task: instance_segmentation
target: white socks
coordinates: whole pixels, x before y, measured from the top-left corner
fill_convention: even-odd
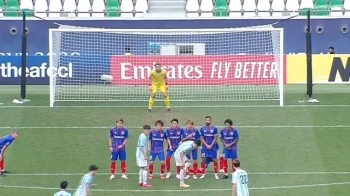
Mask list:
[[[186,170],[182,169],[180,171],[180,184],[183,184],[184,182],[185,175],[185,171]]]
[[[142,183],[143,181],[143,175],[142,177],[143,173],[143,169],[140,168],[139,175],[139,183]]]
[[[148,170],[143,170],[142,172],[143,184],[147,184],[147,180]]]

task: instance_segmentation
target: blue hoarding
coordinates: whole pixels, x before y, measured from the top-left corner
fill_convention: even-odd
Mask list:
[[[271,19],[203,19],[189,20],[185,19],[143,20],[138,20],[134,19],[130,20],[80,20],[76,19],[72,20],[27,20],[27,26],[29,30],[28,41],[28,55],[47,55],[48,51],[48,28],[57,28],[56,23],[78,26],[102,28],[127,29],[182,29],[205,28],[231,28],[249,26],[270,24],[281,20],[281,18]],[[256,47],[256,43],[263,43],[258,39],[265,38],[269,40],[270,36],[257,36],[252,34],[247,35],[251,43],[241,43],[236,39],[240,36],[217,37],[215,40],[214,37],[199,36],[195,37],[188,36],[184,36],[180,39],[170,37],[157,40],[153,40],[145,35],[141,36],[116,35],[107,37],[96,34],[82,37],[74,35],[66,39],[66,44],[71,44],[71,48],[62,48],[61,53],[71,55],[83,55],[87,52],[97,55],[102,52],[105,56],[113,54],[120,54],[124,52],[125,45],[129,45],[134,53],[143,53],[148,50],[143,48],[151,41],[169,42],[171,43],[180,41],[185,43],[192,42],[203,42],[209,45],[207,52],[213,54],[216,47],[220,46],[225,47],[228,53],[264,53],[264,48],[260,45]],[[345,43],[350,43],[350,37],[347,31],[350,20],[349,18],[317,18],[311,20],[313,53],[326,53],[329,46],[334,46],[337,53],[350,53],[350,48]],[[305,30],[306,22],[305,18],[298,18],[280,22],[273,27],[284,28],[284,41],[283,46],[285,54],[305,52]],[[22,42],[21,33],[22,21],[4,19],[0,21],[0,55],[9,56],[20,55]],[[16,28],[18,33],[14,36],[10,32],[11,28]],[[269,48],[270,42],[267,41],[265,48]]]
[[[61,85],[68,84],[96,84],[101,82],[100,77],[101,75],[110,73],[110,62],[109,58],[102,58],[99,56],[59,56],[59,69],[49,67],[49,58],[46,56],[28,56],[27,61],[27,85],[45,85],[49,84],[49,78],[53,72],[56,76],[56,82]],[[0,85],[19,85],[21,82],[22,58],[19,56],[0,56]]]

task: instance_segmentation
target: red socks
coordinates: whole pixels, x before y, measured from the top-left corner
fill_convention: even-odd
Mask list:
[[[227,174],[228,174],[228,160],[221,160],[220,162],[223,167],[224,173]]]
[[[171,157],[166,157],[166,168],[167,172],[170,172],[171,170]]]
[[[165,170],[165,164],[163,162],[161,165],[161,175],[163,175]]]
[[[153,175],[154,167],[153,163],[149,165],[149,171],[150,175]]]
[[[201,164],[201,168],[202,174],[205,174],[205,170],[206,170],[205,166],[205,162],[202,162]]]
[[[122,174],[125,174],[126,172],[126,162],[121,162],[121,168]]]
[[[116,162],[111,162],[110,169],[111,174],[114,175],[116,170]]]
[[[219,159],[220,163],[220,170],[223,169],[224,169],[225,165],[224,161],[226,160],[222,157],[224,156],[220,156],[220,161]]]
[[[4,171],[4,160],[1,160],[0,163],[0,174],[3,169]]]
[[[193,167],[193,171],[194,175],[197,175],[198,165],[198,163],[194,163]]]
[[[218,172],[218,168],[219,170],[218,166],[218,162],[216,160],[214,163],[214,173],[217,174]]]

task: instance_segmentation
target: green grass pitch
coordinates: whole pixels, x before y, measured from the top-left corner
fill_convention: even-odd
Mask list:
[[[287,85],[285,89],[285,107],[279,107],[277,102],[234,102],[230,103],[212,102],[199,103],[173,102],[172,113],[165,113],[164,102],[156,102],[156,106],[151,114],[146,113],[148,103],[130,102],[94,102],[86,103],[71,102],[59,103],[61,107],[49,108],[48,87],[28,86],[28,97],[31,101],[23,105],[11,104],[12,99],[18,97],[20,90],[19,86],[1,86],[0,91],[0,113],[0,135],[9,134],[13,126],[20,130],[19,139],[7,150],[5,168],[13,173],[0,179],[0,196],[21,196],[28,195],[43,196],[52,195],[58,191],[60,181],[69,180],[69,189],[72,194],[90,164],[95,164],[101,167],[95,179],[96,187],[93,191],[93,196],[106,196],[119,195],[128,196],[141,195],[145,196],[162,195],[172,196],[209,195],[226,196],[230,194],[231,185],[229,180],[215,180],[212,173],[214,166],[210,165],[206,179],[200,180],[189,179],[187,183],[192,186],[187,189],[180,189],[178,179],[161,180],[157,174],[151,182],[154,188],[145,190],[137,186],[138,178],[135,157],[136,142],[143,124],[154,124],[155,120],[162,119],[169,127],[171,118],[178,118],[182,127],[187,119],[193,119],[196,126],[204,125],[204,116],[211,115],[215,125],[221,126],[226,118],[232,118],[240,133],[239,150],[239,158],[242,163],[242,167],[248,171],[250,192],[253,196],[348,196],[350,191],[350,158],[349,154],[350,122],[350,87],[346,85],[314,85],[315,97],[322,102],[311,104],[297,102],[306,98],[306,85]],[[130,138],[127,147],[128,156],[127,160],[129,180],[121,180],[119,173],[115,181],[109,181],[110,155],[108,145],[108,134],[110,127],[114,125],[117,117],[125,118],[125,126],[129,128]],[[78,104],[90,107],[71,107]],[[159,173],[159,164],[155,166],[155,171]],[[120,173],[120,163],[116,171]],[[174,164],[172,168],[174,174]]]

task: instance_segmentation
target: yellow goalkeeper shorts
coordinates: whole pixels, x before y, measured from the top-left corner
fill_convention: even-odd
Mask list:
[[[158,92],[158,89],[163,93],[167,92],[166,87],[166,85],[164,84],[159,85],[153,84],[152,85],[152,92],[150,92],[154,94]]]

